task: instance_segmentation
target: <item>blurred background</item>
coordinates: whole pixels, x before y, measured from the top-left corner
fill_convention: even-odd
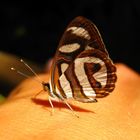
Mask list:
[[[139,52],[140,44],[139,38],[140,28],[140,14],[139,1],[137,0],[129,1],[131,0],[88,0],[84,1],[80,0],[62,1],[52,0],[50,1],[29,3],[21,3],[1,4],[0,7],[1,18],[0,19],[1,23],[0,30],[1,37],[0,42],[0,98],[3,98],[3,96],[7,96],[10,91],[24,78],[10,71],[10,67],[13,66],[20,70],[25,71],[24,67],[19,61],[20,57],[21,58],[25,59],[33,69],[38,73],[44,71],[47,61],[54,56],[57,47],[60,39],[66,27],[70,21],[74,18],[79,15],[84,16],[94,22],[97,26],[101,34],[106,45],[108,51],[110,55],[114,62],[121,62],[126,64],[138,72],[140,72],[140,50]]]

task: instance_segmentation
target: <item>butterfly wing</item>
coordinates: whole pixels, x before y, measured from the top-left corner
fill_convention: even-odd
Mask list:
[[[114,89],[115,85],[116,78],[115,71],[116,71],[115,67],[109,57],[102,39],[95,25],[91,22],[83,17],[77,17],[71,22],[64,33],[64,34],[61,40],[54,59],[52,67],[51,80],[52,91],[56,94],[60,96],[63,96],[63,98],[74,98],[77,100],[84,102],[90,102],[96,97],[103,97],[105,96]]]
[[[67,53],[64,51],[68,51],[75,53],[77,50],[79,55],[79,51],[82,51],[86,49],[93,49],[91,48],[97,49],[103,52],[107,55],[109,55],[108,54],[103,41],[101,36],[95,24],[94,24],[89,20],[83,17],[79,16],[80,17],[77,17],[69,24],[64,33],[61,40],[60,41],[58,49],[59,50],[62,52]],[[71,48],[71,49],[68,48],[72,47]],[[60,52],[58,51],[57,51],[58,53]],[[74,44],[76,45],[71,45]],[[79,47],[77,46],[80,45]]]

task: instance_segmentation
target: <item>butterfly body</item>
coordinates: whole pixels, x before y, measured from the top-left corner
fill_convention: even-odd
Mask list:
[[[114,90],[117,77],[116,76],[116,68],[113,63],[109,56],[97,27],[89,20],[83,17],[77,17],[69,24],[64,33],[57,49],[53,62],[50,75],[51,75],[49,86],[49,92],[52,97],[57,97],[63,100],[71,98],[81,102],[93,102],[97,101],[96,98],[104,97]]]

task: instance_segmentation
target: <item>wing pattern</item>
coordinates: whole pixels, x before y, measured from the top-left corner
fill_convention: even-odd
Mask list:
[[[116,76],[116,68],[113,63],[109,56],[97,27],[89,20],[83,17],[77,17],[69,24],[64,33],[57,49],[53,63],[51,71],[51,81],[52,91],[59,97],[61,96],[66,99],[69,98],[73,98],[79,101],[84,102],[92,102],[96,98],[104,97],[114,90],[117,77]]]

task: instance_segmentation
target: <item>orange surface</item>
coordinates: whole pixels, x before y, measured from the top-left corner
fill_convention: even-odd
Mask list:
[[[140,76],[129,68],[121,64],[117,64],[117,70],[118,80],[114,92],[106,98],[99,99],[97,103],[81,103],[74,101],[69,101],[75,112],[79,115],[79,119],[75,117],[65,104],[59,102],[53,101],[55,108],[54,114],[51,116],[51,108],[48,99],[47,93],[43,93],[35,98],[33,97],[42,89],[41,85],[29,79],[26,80],[22,83],[15,89],[13,91],[7,100],[4,104],[0,106],[0,140],[136,140],[140,139],[140,80]],[[48,81],[48,76],[49,75],[45,74],[40,77],[46,81]]]

